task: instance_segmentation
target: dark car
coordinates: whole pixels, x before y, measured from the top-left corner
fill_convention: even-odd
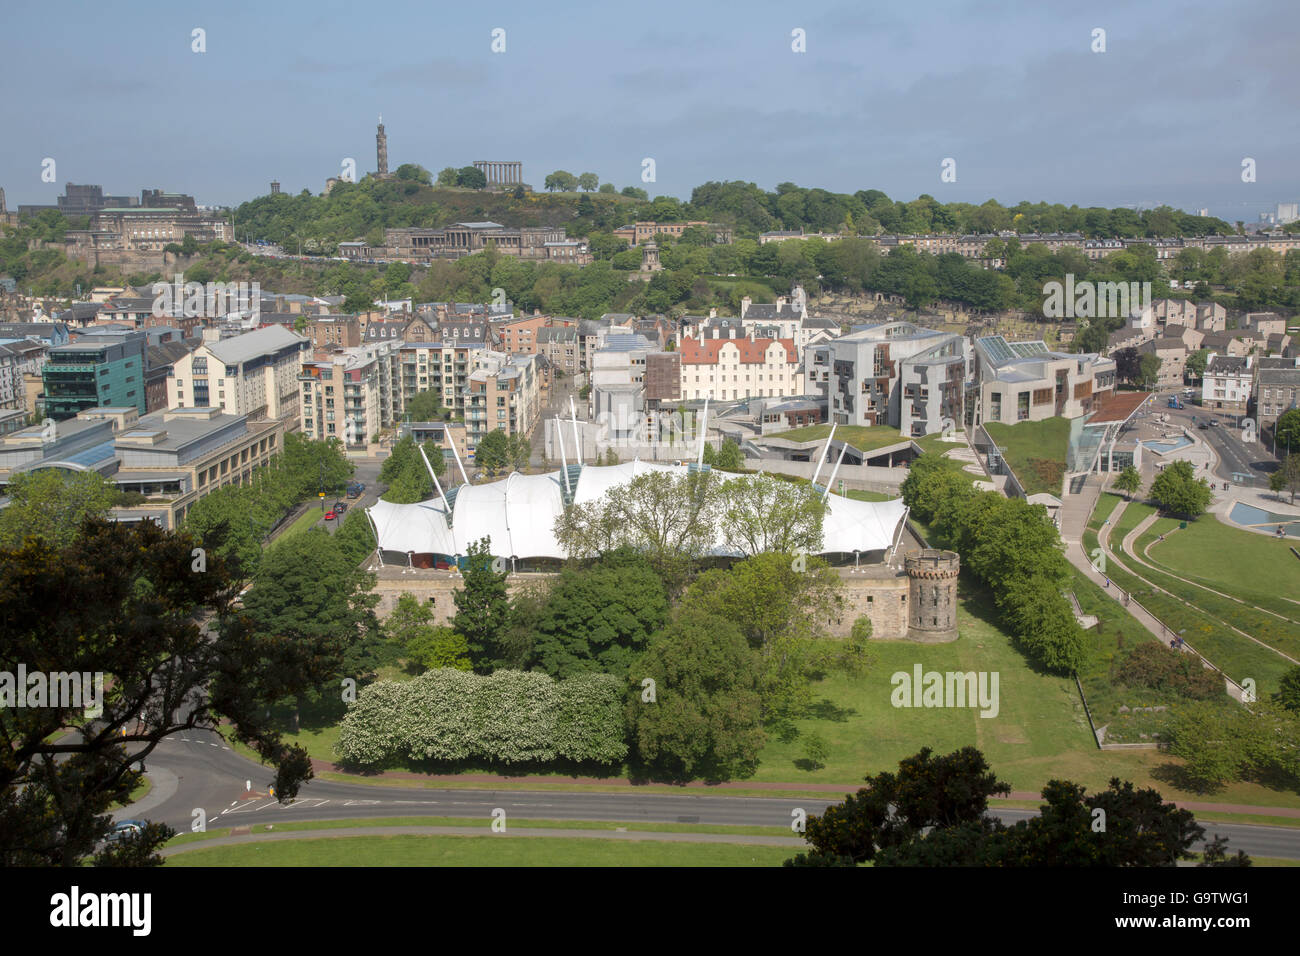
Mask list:
[[[1198,429],[1204,430],[1208,430],[1210,426],[1209,423],[1203,422],[1198,425]]]
[[[331,510],[337,514],[341,514],[347,510],[348,504],[345,502],[340,501],[335,503]]]

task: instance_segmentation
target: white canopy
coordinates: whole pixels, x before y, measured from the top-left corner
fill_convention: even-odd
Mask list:
[[[381,499],[367,510],[377,530],[380,548],[385,551],[441,554],[451,556],[467,554],[471,543],[490,536],[493,554],[500,557],[565,559],[567,555],[555,539],[554,526],[563,509],[563,479],[559,470],[541,475],[511,474],[507,479],[476,485],[459,485],[454,491],[452,520],[450,526],[440,498],[412,504],[395,504]],[[893,544],[906,510],[901,499],[868,503],[829,493],[821,553],[869,552],[887,549]],[[612,466],[583,465],[573,492],[575,504],[599,500],[610,490],[650,471],[664,471],[680,475],[688,473],[688,466],[635,461]],[[716,472],[726,481],[745,476]],[[721,541],[714,554],[730,553]]]

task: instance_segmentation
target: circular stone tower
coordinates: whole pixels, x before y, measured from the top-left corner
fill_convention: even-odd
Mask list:
[[[910,640],[928,643],[948,642],[957,639],[956,620],[956,598],[960,561],[956,552],[933,549],[926,549],[905,557],[905,570],[909,579],[907,636]]]

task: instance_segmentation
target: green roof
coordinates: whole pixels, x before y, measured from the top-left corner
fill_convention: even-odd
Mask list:
[[[861,426],[839,425],[835,429],[835,436],[857,450],[866,452],[904,442],[909,440],[896,429],[886,426]],[[764,437],[796,442],[825,441],[831,430],[831,424],[819,424],[768,435]]]

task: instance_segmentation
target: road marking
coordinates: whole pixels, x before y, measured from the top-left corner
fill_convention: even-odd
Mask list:
[[[310,804],[319,807],[329,802],[329,799],[317,798],[298,798],[284,804],[279,805],[278,809],[285,810],[301,807],[305,807]]]
[[[259,810],[266,809],[276,804],[276,800],[272,798],[264,803],[256,801],[251,801],[236,809],[228,809],[222,813],[242,813],[255,812]]]

